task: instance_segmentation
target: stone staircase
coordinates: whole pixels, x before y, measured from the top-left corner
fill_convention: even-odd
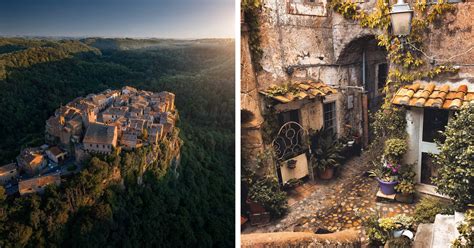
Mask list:
[[[454,215],[443,215],[437,214],[435,220],[435,222],[431,224],[420,224],[418,227],[417,232],[415,236],[413,248],[446,248],[451,247],[451,243],[456,237],[458,235],[455,223]]]

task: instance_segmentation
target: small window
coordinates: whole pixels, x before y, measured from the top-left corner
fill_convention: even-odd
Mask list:
[[[279,113],[278,118],[278,120],[280,124],[280,126],[282,126],[286,123],[292,121],[299,123],[300,123],[299,112],[299,110],[292,110],[290,111]]]
[[[328,103],[324,103],[323,107],[324,111],[324,129],[329,131],[334,134],[335,133],[337,133],[336,112],[336,104],[335,102],[332,102]]]

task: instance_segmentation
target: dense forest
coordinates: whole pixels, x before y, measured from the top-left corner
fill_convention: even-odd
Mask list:
[[[2,38],[0,45],[0,164],[13,161],[23,146],[41,145],[44,141],[44,128],[46,119],[61,105],[77,97],[109,88],[115,89],[127,85],[150,91],[170,91],[176,93],[176,104],[180,114],[179,135],[183,143],[181,150],[181,163],[176,170],[161,170],[162,165],[144,172],[142,185],[136,184],[134,169],[143,154],[139,152],[122,156],[115,155],[91,159],[81,172],[63,181],[62,186],[48,188],[44,195],[33,195],[25,197],[6,197],[0,186],[0,247],[229,247],[234,245],[234,47],[233,40],[198,40],[192,41],[112,39],[91,38],[82,40],[49,40],[10,38]],[[109,178],[115,168],[121,168],[125,184],[103,184],[104,179]],[[166,145],[159,152],[166,153]]]

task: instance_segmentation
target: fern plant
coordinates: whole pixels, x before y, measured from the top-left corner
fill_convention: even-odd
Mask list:
[[[317,168],[321,170],[325,170],[329,168],[334,168],[340,166],[341,162],[344,158],[341,154],[342,150],[342,146],[336,138],[336,135],[328,130],[323,129],[312,133],[310,136],[312,157],[311,156],[311,161],[313,168]]]

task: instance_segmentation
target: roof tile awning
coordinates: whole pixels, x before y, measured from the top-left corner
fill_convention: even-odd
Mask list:
[[[297,82],[283,86],[289,88],[285,94],[277,94],[271,93],[282,86],[278,86],[274,85],[265,90],[260,91],[260,93],[268,97],[270,97],[282,103],[288,103],[297,100],[309,99],[313,99],[317,97],[323,97],[328,95],[337,93],[337,90],[321,82],[306,81],[304,82]]]
[[[448,84],[436,85],[434,82],[426,83],[420,81],[416,81],[411,85],[404,86],[397,91],[391,102],[392,104],[416,107],[422,107],[446,109],[460,109],[463,105],[474,104],[474,92],[468,91],[468,87],[465,83],[458,86]]]

